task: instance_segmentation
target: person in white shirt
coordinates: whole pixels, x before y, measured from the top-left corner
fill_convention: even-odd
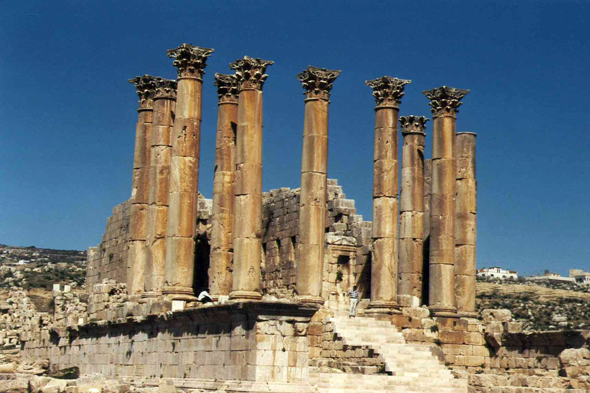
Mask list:
[[[348,296],[350,297],[350,307],[349,318],[357,317],[356,316],[356,308],[358,303],[359,297],[358,291],[357,290],[357,286],[355,285],[352,290],[348,292]]]

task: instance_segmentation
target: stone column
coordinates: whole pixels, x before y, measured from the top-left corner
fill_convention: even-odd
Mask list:
[[[297,283],[296,289],[300,301],[323,304],[324,300],[322,297],[325,231],[327,186],[328,142],[328,113],[330,92],[334,81],[339,76],[340,71],[325,69],[310,66],[297,76],[305,91],[305,108],[303,138],[298,244],[298,260],[296,270]]]
[[[430,224],[431,208],[432,176],[432,160],[427,158],[424,162],[424,203],[423,226],[423,263],[422,267],[423,277],[422,294],[421,303],[427,305],[429,301],[429,272],[430,266],[429,262],[430,248]]]
[[[371,301],[367,312],[384,313],[399,313],[397,298],[398,262],[398,190],[399,186],[398,163],[398,127],[399,105],[404,94],[404,86],[412,81],[385,76],[365,83],[373,89],[373,95],[376,101],[375,120],[374,168],[373,179],[373,221],[372,225],[373,251],[371,266]]]
[[[455,291],[458,311],[460,315],[475,317],[476,253],[476,228],[477,206],[476,155],[476,133],[463,132],[456,135],[456,153],[457,157],[456,184],[457,193],[456,206],[455,237]]]
[[[129,236],[129,246],[127,262],[128,266],[127,281],[127,289],[129,296],[133,297],[142,293],[144,289],[144,275],[146,260],[147,216],[149,195],[149,175],[153,108],[153,99],[156,77],[146,75],[128,80],[135,85],[139,99],[138,118],[136,129],[130,213]]]
[[[430,252],[429,307],[435,316],[456,316],[455,283],[455,205],[456,183],[455,140],[456,114],[461,103],[460,101],[469,91],[444,86],[423,93],[430,101],[431,111],[433,116],[432,169]]]
[[[236,157],[234,213],[234,259],[232,279],[233,283],[230,298],[238,300],[256,300],[261,299],[260,279],[261,274],[262,230],[262,169],[263,85],[267,77],[265,73],[266,68],[275,62],[245,56],[230,65],[231,69],[235,70],[238,83],[238,108],[236,146]]]
[[[153,119],[151,143],[149,202],[148,215],[147,258],[144,281],[145,292],[141,296],[148,298],[154,298],[160,296],[164,285],[165,273],[166,243],[170,165],[171,161],[171,130],[173,125],[176,102],[176,91],[177,85],[176,81],[156,77],[155,84]]]
[[[410,295],[416,297],[421,304],[423,283],[423,242],[424,232],[423,228],[424,204],[424,159],[425,135],[425,123],[429,120],[422,116],[407,116],[400,118],[403,138],[401,180],[400,213],[399,270],[399,283],[398,294],[403,295]]]
[[[209,274],[209,291],[214,299],[229,295],[232,288],[233,230],[234,219],[235,145],[238,111],[238,89],[237,78],[233,75],[215,74],[215,83],[219,97],[214,177],[211,237],[210,244],[211,248]]]
[[[172,300],[194,300],[193,280],[194,276],[194,260],[197,212],[200,135],[202,104],[202,78],[208,57],[213,53],[213,49],[204,48],[183,44],[177,48],[168,50],[168,56],[175,59],[173,65],[178,68],[177,91],[177,100],[174,123],[172,130],[169,194],[168,199],[169,205],[167,222],[165,284],[162,292]]]

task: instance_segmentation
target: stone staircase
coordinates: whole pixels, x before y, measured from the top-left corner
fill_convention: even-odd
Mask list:
[[[467,393],[467,380],[455,379],[452,374],[431,351],[430,347],[426,345],[406,344],[403,335],[389,321],[379,321],[371,318],[361,317],[354,318],[342,317],[331,318],[334,328],[334,332],[341,338],[344,345],[353,346],[366,346],[374,350],[385,365],[385,374],[375,374],[371,375],[340,373],[318,373],[310,374],[310,382],[315,385],[319,393],[390,392],[423,393],[427,392],[446,393]]]

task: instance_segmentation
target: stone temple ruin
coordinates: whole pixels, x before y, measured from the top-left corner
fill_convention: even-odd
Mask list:
[[[146,75],[131,79],[139,96],[131,199],[114,208],[100,246],[89,249],[87,279],[90,295],[86,314],[62,327],[38,331],[23,341],[23,356],[30,359],[49,358],[53,369],[78,366],[82,374],[98,373],[140,386],[158,386],[160,379],[168,379],[182,391],[283,392],[465,392],[486,390],[511,383],[509,368],[529,376],[542,387],[561,389],[557,356],[572,343],[525,337],[506,313],[489,311],[479,319],[475,311],[476,219],[475,133],[455,131],[458,108],[469,91],[444,86],[424,92],[432,110],[432,157],[425,160],[426,116],[398,116],[405,86],[411,81],[385,76],[367,82],[376,101],[373,194],[373,223],[364,221],[336,181],[327,179],[328,111],[331,88],[341,72],[311,66],[298,75],[305,93],[301,188],[262,191],[262,101],[266,70],[274,62],[246,56],[229,65],[235,74],[214,74],[219,98],[213,198],[208,200],[198,193],[200,126],[202,103],[202,84],[206,61],[214,50],[185,44],[168,52],[179,72],[177,81]],[[348,292],[356,284],[362,299],[356,319],[348,318]],[[195,296],[207,289],[215,301],[202,305]],[[398,159],[398,122],[401,126],[402,157]]]

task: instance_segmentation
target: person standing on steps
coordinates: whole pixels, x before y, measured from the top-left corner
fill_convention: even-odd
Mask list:
[[[350,297],[350,307],[349,318],[357,317],[356,316],[356,308],[358,303],[359,297],[358,291],[357,290],[357,286],[355,285],[352,290],[348,292],[348,296]]]

